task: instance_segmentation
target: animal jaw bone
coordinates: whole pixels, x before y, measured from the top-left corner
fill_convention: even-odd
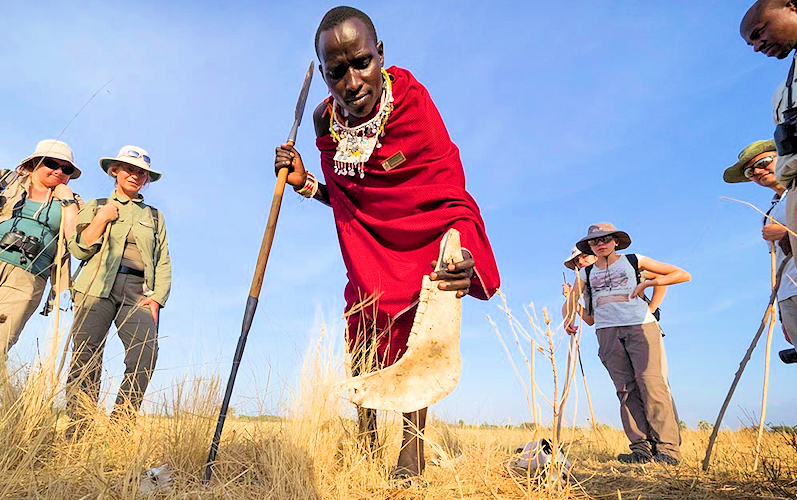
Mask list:
[[[461,318],[461,302],[454,291],[440,290],[427,274],[423,279],[417,310],[409,337],[407,350],[397,362],[387,368],[348,379],[342,386],[349,391],[349,401],[366,408],[396,411],[407,413],[425,408],[447,396],[457,385],[461,371],[459,341]],[[452,262],[463,261],[459,232],[452,227],[442,239],[437,271]]]

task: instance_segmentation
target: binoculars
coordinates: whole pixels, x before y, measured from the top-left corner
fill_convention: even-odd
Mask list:
[[[34,236],[27,236],[23,231],[17,230],[13,230],[4,234],[0,240],[0,249],[19,252],[23,255],[23,259],[26,258],[33,261],[39,254],[41,250],[41,243],[40,239]]]

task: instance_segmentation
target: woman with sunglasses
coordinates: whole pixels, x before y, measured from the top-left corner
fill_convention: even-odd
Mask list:
[[[594,264],[580,270],[568,303],[577,304],[580,289],[585,291],[585,307],[576,306],[577,311],[588,325],[595,325],[599,348],[599,356],[614,382],[620,403],[621,419],[633,453],[619,455],[618,460],[627,463],[645,463],[653,461],[668,465],[677,465],[680,460],[680,433],[678,417],[668,380],[666,359],[661,331],[653,314],[653,306],[643,301],[644,289],[682,283],[690,280],[690,275],[680,268],[639,255],[615,253],[632,244],[629,235],[606,222],[589,226],[588,234],[575,245],[579,251],[598,257]],[[636,273],[651,272],[657,276],[653,279],[645,279]],[[573,318],[567,318],[565,328],[571,334]],[[632,260],[636,260],[636,270]]]
[[[122,417],[133,419],[140,406],[154,369],[157,357],[157,330],[159,311],[166,303],[171,288],[171,269],[164,220],[159,211],[145,203],[140,191],[147,183],[157,181],[162,175],[151,168],[151,160],[144,149],[126,145],[115,158],[101,158],[100,163],[103,170],[115,179],[116,187],[109,198],[89,201],[78,215],[76,229],[69,243],[72,253],[85,264],[74,285],[74,322],[71,330],[72,356],[67,383],[67,410],[74,423],[68,432],[72,434],[84,428],[87,405],[95,406],[99,398],[103,348],[112,322],[116,324],[118,335],[125,347],[125,370],[112,415],[117,420]]]
[[[55,263],[59,242],[66,248],[66,241],[73,232],[78,211],[78,198],[67,185],[68,180],[79,177],[81,173],[74,163],[72,150],[65,143],[53,140],[40,141],[33,154],[21,162],[15,170],[0,170],[0,364],[0,377],[5,378],[5,363],[8,351],[17,341],[23,328],[41,301],[48,275],[52,286],[60,285],[55,292],[60,293],[69,286],[69,255],[65,250],[59,266]],[[64,234],[58,235],[61,227]],[[56,274],[60,271],[60,280]]]

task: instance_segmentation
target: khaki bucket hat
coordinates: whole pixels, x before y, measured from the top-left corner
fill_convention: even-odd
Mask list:
[[[594,255],[588,243],[589,240],[609,235],[614,235],[617,239],[617,243],[616,250],[621,250],[627,248],[631,243],[630,237],[626,232],[617,230],[612,224],[608,223],[602,222],[590,226],[588,230],[587,235],[576,243],[576,247],[585,254]]]
[[[118,155],[114,158],[104,157],[100,159],[100,167],[107,173],[110,166],[116,163],[125,163],[140,168],[149,172],[150,181],[154,182],[160,179],[162,174],[156,171],[151,168],[151,160],[147,153],[144,149],[134,146],[128,146],[121,148]]]
[[[763,140],[754,142],[746,147],[739,153],[737,163],[727,168],[724,172],[723,178],[726,183],[733,183],[750,182],[750,179],[746,178],[744,174],[744,168],[750,160],[762,153],[769,152],[776,153],[776,148],[774,140]]]
[[[81,176],[81,170],[75,165],[73,153],[71,149],[66,143],[55,140],[43,140],[38,143],[33,154],[24,160],[20,162],[20,167],[31,171],[36,168],[38,161],[43,158],[51,158],[67,162],[75,169],[70,177],[72,180]]]
[[[576,267],[576,258],[584,253],[576,247],[574,247],[571,252],[569,258],[564,261],[564,266],[574,271]]]

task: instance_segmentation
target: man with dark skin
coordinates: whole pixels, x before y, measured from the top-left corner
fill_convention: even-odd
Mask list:
[[[746,13],[741,23],[740,33],[748,45],[752,46],[754,51],[763,53],[768,57],[782,59],[787,58],[797,45],[797,3],[793,0],[758,0]],[[778,160],[775,169],[776,180],[786,189],[792,189],[797,178],[797,155],[794,147],[797,142],[797,130],[790,129],[787,110],[797,108],[792,88],[795,80],[794,61],[787,78],[778,88],[773,98],[774,122],[778,127],[775,133],[778,153]],[[797,230],[797,195],[786,199],[785,211],[787,227],[793,231]],[[792,234],[788,234],[792,248],[797,248],[797,238]],[[787,141],[778,141],[784,137]]]
[[[346,6],[329,10],[316,33],[316,51],[320,61],[319,70],[332,95],[315,109],[313,117],[326,185],[305,170],[299,151],[285,143],[276,149],[275,169],[289,168],[288,183],[301,195],[332,206],[349,282],[346,290],[349,348],[379,333],[379,368],[394,363],[403,352],[415,312],[421,277],[429,272],[429,262],[436,254],[436,247],[448,227],[455,227],[461,232],[464,260],[429,274],[441,290],[455,291],[458,298],[470,294],[485,300],[498,288],[498,273],[476,204],[464,189],[464,175],[456,147],[451,142],[426,90],[405,70],[396,67],[384,68],[384,50],[369,17],[360,11]],[[405,478],[421,475],[424,469],[423,437],[427,408],[403,415],[403,440],[394,477]],[[361,438],[372,452],[377,445],[375,411],[358,408]],[[355,322],[351,315],[363,297],[377,297],[376,313],[357,312]],[[481,265],[475,273],[477,259]]]

